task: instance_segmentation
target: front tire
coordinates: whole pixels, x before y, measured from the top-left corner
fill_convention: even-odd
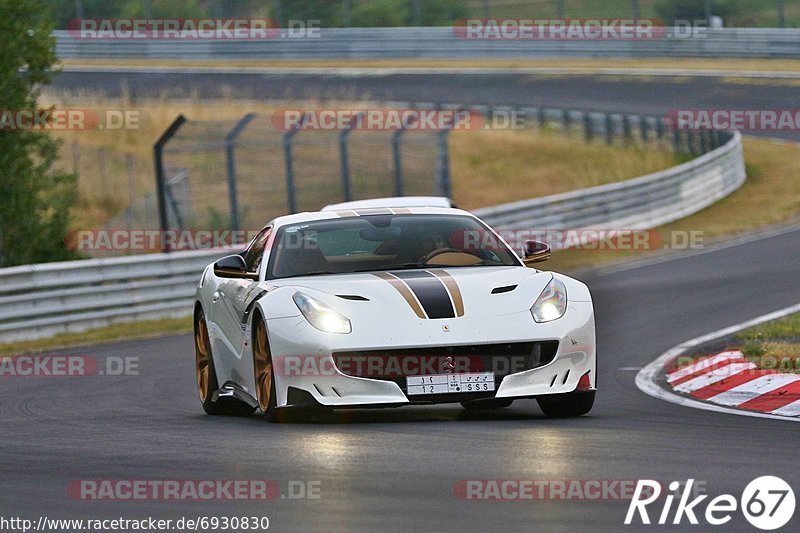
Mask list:
[[[588,413],[591,409],[594,402],[596,391],[576,391],[570,393],[548,396],[544,396],[537,399],[540,409],[549,417],[554,417],[558,418],[582,416]]]
[[[272,422],[278,421],[276,402],[274,372],[269,344],[265,325],[263,319],[259,316],[254,316],[253,360],[256,394],[259,407],[268,420]]]
[[[218,380],[216,375],[206,321],[204,314],[201,308],[196,314],[194,329],[196,376],[198,394],[204,410],[208,415],[229,416],[239,416],[251,414],[253,409],[240,401],[228,398],[219,398],[216,402],[212,401],[213,395],[219,388]]]

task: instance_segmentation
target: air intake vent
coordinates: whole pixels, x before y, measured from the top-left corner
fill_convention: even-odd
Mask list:
[[[494,288],[491,292],[491,294],[498,294],[503,293],[510,292],[517,288],[517,285],[510,285],[506,286],[503,286]]]
[[[365,297],[358,295],[337,295],[337,297],[348,300],[357,301],[369,301],[369,299]]]

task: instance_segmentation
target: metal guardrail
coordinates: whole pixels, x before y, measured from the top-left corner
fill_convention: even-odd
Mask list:
[[[595,227],[606,229],[650,229],[693,214],[730,194],[741,186],[746,178],[740,132],[720,132],[727,138],[723,145],[693,160],[665,170],[629,180],[551,196],[505,204],[476,210],[475,214],[493,227],[507,229],[581,229]]]
[[[191,313],[191,298],[204,266],[227,253],[220,250],[166,253],[115,258],[72,261],[20,266],[0,269],[0,342],[8,342],[45,337],[60,333],[77,332],[121,322],[186,315]]]
[[[204,266],[227,252],[218,249],[195,252],[181,252],[22,266],[0,269],[0,343],[44,337],[66,332],[77,332],[114,323],[172,316],[185,316],[191,313],[191,298]],[[604,228],[647,229],[694,213],[736,190],[746,179],[740,133],[721,133],[724,144],[691,161],[663,171],[622,182],[551,196],[480,209],[475,212],[492,226],[505,229],[570,229],[600,226]]]
[[[694,36],[629,40],[619,39],[556,40],[540,39],[497,40],[460,38],[453,27],[421,27],[417,28],[322,28],[316,37],[293,38],[285,29],[272,39],[256,40],[162,40],[92,39],[76,37],[63,30],[55,31],[57,56],[63,59],[93,59],[112,58],[209,60],[213,59],[274,60],[366,59],[451,58],[475,59],[496,58],[585,57],[629,58],[646,57],[758,57],[793,58],[800,57],[800,29],[744,28],[704,29]]]

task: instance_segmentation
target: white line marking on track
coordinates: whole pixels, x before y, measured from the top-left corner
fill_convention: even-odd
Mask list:
[[[800,311],[800,304],[797,304],[702,336],[692,339],[672,348],[642,369],[637,375],[635,381],[637,387],[644,393],[668,402],[687,407],[716,412],[737,415],[788,421],[800,422],[800,417],[794,419],[800,412],[800,400],[769,413],[763,413],[741,410],[729,407],[707,403],[682,396],[661,387],[656,380],[665,365],[674,358],[699,345],[712,340],[729,335],[756,325],[783,317]]]

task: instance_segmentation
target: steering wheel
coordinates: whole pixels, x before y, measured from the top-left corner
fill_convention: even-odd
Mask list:
[[[430,252],[424,256],[421,262],[426,265],[430,260],[439,255],[446,253],[454,253],[465,254],[468,252],[447,247],[436,249]]]

